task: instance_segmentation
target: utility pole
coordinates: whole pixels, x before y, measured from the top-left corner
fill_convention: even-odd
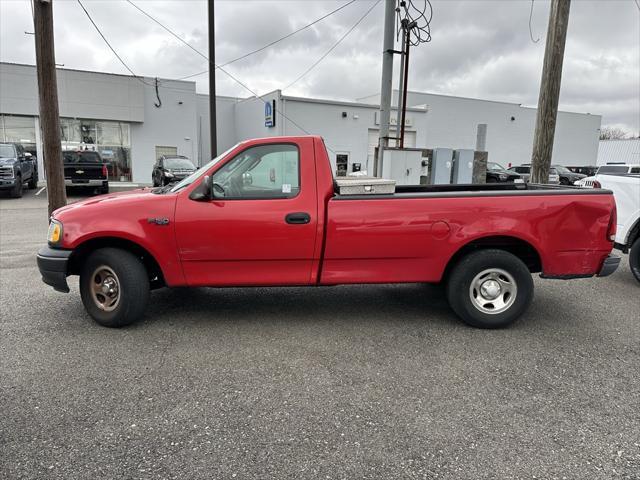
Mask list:
[[[208,0],[208,22],[209,62],[209,84],[210,138],[210,157],[214,159],[217,155],[217,135],[216,106],[216,81],[215,76],[216,72],[215,55],[215,34],[214,11],[214,0]]]
[[[532,158],[532,169],[531,182],[536,183],[547,183],[552,156],[554,138],[560,91],[563,61],[571,0],[552,0],[547,35],[542,76],[539,97]]]
[[[55,57],[52,4],[51,0],[34,0],[34,19],[36,58],[39,99],[39,116],[43,142],[43,160],[46,176],[49,216],[56,209],[66,205],[67,200],[64,179],[60,134]]]
[[[394,44],[395,10],[396,0],[385,0],[384,23],[382,72],[379,121],[380,125],[379,134],[378,153],[375,171],[378,176],[382,175],[382,170],[384,150],[388,145],[388,141],[390,125],[392,88]]]

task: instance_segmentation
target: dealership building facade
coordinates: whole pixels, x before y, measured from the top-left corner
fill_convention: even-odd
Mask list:
[[[161,154],[184,154],[200,166],[211,158],[209,138],[209,95],[197,94],[195,82],[161,79],[65,69],[57,69],[62,148],[98,150],[109,166],[112,180],[150,183],[153,164]],[[379,130],[379,95],[366,96],[351,102],[286,96],[278,90],[256,98],[239,98],[220,96],[216,97],[218,153],[240,141],[258,137],[313,134],[322,135],[328,148],[333,168],[373,172],[373,158]],[[409,92],[407,102],[405,147],[475,149],[478,124],[487,124],[486,145],[490,160],[505,165],[519,165],[530,161],[536,110],[517,104],[415,92]],[[0,63],[0,141],[20,142],[37,157],[42,171],[42,150],[39,124],[36,68],[32,65]],[[553,155],[554,163],[570,165],[596,165],[601,116],[591,114],[559,112]],[[395,121],[391,134],[395,134]]]

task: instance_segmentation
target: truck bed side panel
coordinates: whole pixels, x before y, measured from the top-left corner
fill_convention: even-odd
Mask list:
[[[320,284],[354,283],[439,282],[449,261],[457,251],[470,242],[484,237],[503,236],[513,237],[529,243],[539,254],[544,274],[552,276],[587,275],[596,273],[613,245],[605,238],[613,204],[611,194],[593,195],[547,195],[522,193],[522,195],[476,197],[365,199],[346,200],[331,199],[328,204],[328,219],[323,269]]]

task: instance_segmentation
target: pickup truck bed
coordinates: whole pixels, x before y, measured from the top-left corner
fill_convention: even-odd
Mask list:
[[[109,195],[73,204],[54,212],[48,244],[37,257],[44,281],[60,291],[68,291],[66,276],[79,275],[83,303],[93,318],[105,326],[127,325],[143,314],[149,288],[159,286],[214,286],[329,285],[353,283],[446,282],[448,299],[454,311],[469,324],[481,327],[500,327],[511,323],[525,311],[534,293],[531,273],[562,279],[608,275],[614,271],[620,259],[610,256],[615,232],[615,206],[611,192],[601,189],[586,190],[568,187],[528,185],[475,185],[398,187],[394,195],[336,195],[328,156],[320,137],[277,137],[242,142],[175,186]]]

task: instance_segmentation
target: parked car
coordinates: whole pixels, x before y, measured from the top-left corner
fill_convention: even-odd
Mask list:
[[[522,181],[522,177],[518,174],[507,170],[499,164],[494,162],[487,162],[486,181],[488,183],[495,183],[514,182],[518,180]]]
[[[575,173],[583,174],[583,175],[587,176],[591,176],[595,175],[599,167],[595,166],[567,166],[566,168]]]
[[[564,279],[611,275],[621,259],[611,255],[615,233],[615,201],[609,189],[574,189],[569,196],[564,188],[522,184],[432,185],[395,186],[395,193],[374,193],[377,187],[362,185],[361,194],[349,195],[336,192],[330,161],[322,138],[318,136],[261,138],[240,143],[172,187],[137,190],[73,203],[52,212],[47,244],[36,257],[43,281],[58,291],[68,292],[67,275],[80,275],[80,294],[86,310],[101,325],[115,327],[129,324],[143,316],[151,288],[190,286],[265,286],[288,285],[313,286],[369,283],[444,282],[448,301],[455,313],[472,326],[487,328],[505,327],[525,312],[533,297],[532,273],[540,272],[544,278]]]
[[[508,171],[519,174],[526,183],[530,183],[531,171],[531,164],[524,164],[520,166],[509,167]],[[549,177],[548,184],[560,184],[560,178],[555,168],[551,167],[549,171]]]
[[[38,177],[37,163],[30,153],[25,151],[23,146],[18,143],[10,143],[4,142],[0,144],[0,190],[4,191],[9,190],[12,197],[17,198],[22,197],[23,189],[23,184],[26,183],[29,189],[37,189]]]
[[[582,187],[592,188],[595,184],[597,175],[615,175],[636,174],[640,174],[640,165],[636,164],[607,164],[598,168],[596,175],[590,177],[586,177],[575,182],[574,185]]]
[[[162,156],[157,160],[152,173],[152,182],[154,187],[159,186],[163,186],[174,182],[179,181],[192,174],[197,168],[186,156]]]
[[[617,229],[614,247],[625,253],[629,252],[629,260],[630,268],[636,280],[640,283],[640,171],[636,174],[627,173],[618,175],[610,174],[597,174],[591,188],[604,188],[612,191],[616,202],[617,210]]]
[[[587,177],[586,175],[578,173],[574,173],[566,167],[559,165],[551,165],[559,175],[559,180],[560,184],[565,185],[573,185],[577,181]]]
[[[101,194],[109,193],[108,172],[107,165],[98,152],[90,150],[63,150],[63,158],[65,185],[68,189],[74,187],[88,187],[97,188]]]

